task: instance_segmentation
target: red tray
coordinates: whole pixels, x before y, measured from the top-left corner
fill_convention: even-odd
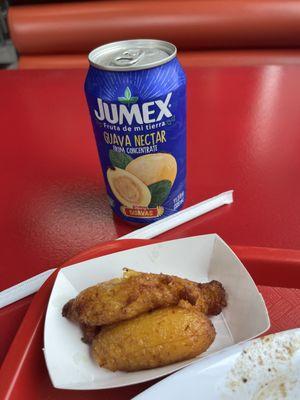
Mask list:
[[[141,384],[115,389],[96,391],[73,391],[59,390],[52,387],[46,368],[42,351],[43,343],[43,328],[44,316],[49,297],[57,272],[57,270],[46,282],[34,298],[18,331],[7,355],[0,371],[0,400],[27,399],[67,399],[77,400],[100,399],[110,400],[117,399],[129,399],[152,385],[155,381],[148,382]],[[232,247],[241,259],[257,284],[269,286],[283,286],[287,288],[300,288],[300,251],[259,248]],[[67,262],[64,266],[92,258],[127,249],[160,241],[158,240],[123,240],[105,243],[80,254]],[[286,325],[278,325],[277,328],[286,329],[300,325],[300,308],[297,314],[293,314]],[[293,312],[293,302],[299,304],[300,289],[289,289],[293,299],[290,305]],[[272,306],[274,294],[279,292],[273,292],[268,297],[267,305]],[[261,292],[266,295],[270,288],[261,287]],[[277,319],[282,322],[277,310]]]

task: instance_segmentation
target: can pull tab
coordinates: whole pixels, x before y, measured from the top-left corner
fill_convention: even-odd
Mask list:
[[[113,60],[113,64],[117,65],[118,66],[128,66],[132,65],[136,63],[143,57],[145,53],[144,50],[136,48],[131,48],[133,49],[128,49],[124,51],[120,54]]]

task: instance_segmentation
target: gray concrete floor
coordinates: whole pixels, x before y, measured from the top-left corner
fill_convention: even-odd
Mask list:
[[[7,40],[0,43],[0,69],[15,68],[17,67],[17,54],[15,49],[11,41],[12,40]]]

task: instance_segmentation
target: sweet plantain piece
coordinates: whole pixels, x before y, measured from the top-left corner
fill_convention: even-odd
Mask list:
[[[92,343],[92,355],[95,361],[101,366],[113,371],[119,370],[124,371],[134,371],[153,368],[192,358],[207,350],[215,338],[215,330],[210,320],[196,308],[187,303],[187,307],[176,306],[160,309],[147,313],[141,315],[133,319],[117,323],[113,325],[103,327],[100,332],[94,339]]]
[[[221,312],[222,307],[226,306],[226,297],[225,290],[219,281],[213,281],[202,284],[177,277],[164,274],[143,273],[125,269],[124,278],[116,278],[96,285],[83,290],[76,298],[69,301],[63,308],[62,315],[75,322],[91,326],[100,326],[110,324],[135,317],[143,313],[159,308],[177,305],[180,300],[186,300],[197,307],[202,312],[208,315],[215,315]]]
[[[94,326],[89,326],[84,324],[80,324],[80,326],[83,335],[81,339],[84,343],[89,344],[91,344],[96,335],[100,332],[101,328],[102,327]]]

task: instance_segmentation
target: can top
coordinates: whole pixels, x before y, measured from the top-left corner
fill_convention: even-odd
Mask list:
[[[114,42],[101,46],[91,51],[88,56],[90,64],[96,68],[105,70],[116,71],[129,71],[153,68],[168,62],[174,58],[175,58],[177,51],[176,46],[171,43],[164,41],[152,39],[136,39],[132,40],[129,40]]]

